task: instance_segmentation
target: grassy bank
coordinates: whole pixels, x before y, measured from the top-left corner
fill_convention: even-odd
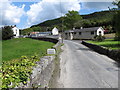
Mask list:
[[[31,39],[27,38],[20,38],[16,39],[8,40],[2,42],[2,50],[3,48],[2,52],[3,56],[2,54],[2,60],[5,61],[11,60],[14,59],[18,59],[22,56],[24,55],[25,56],[29,56],[37,54],[38,56],[42,56],[46,54],[46,50],[47,48],[51,48],[54,44],[50,42],[48,42],[36,40]]]
[[[87,42],[98,45],[103,46],[109,49],[114,49],[115,50],[120,49],[120,41],[115,41],[112,39],[106,39],[106,40],[102,42],[92,41],[87,41]]]
[[[3,50],[3,56],[2,56],[3,58],[2,67],[0,67],[0,80],[2,77],[2,85],[0,85],[0,88],[14,88],[20,86],[22,87],[23,86],[27,85],[27,82],[30,81],[30,76],[32,73],[32,69],[33,69],[32,67],[36,65],[36,62],[40,60],[40,57],[46,54],[46,50],[47,48],[51,48],[54,44],[52,43],[43,41],[35,40],[27,38],[17,38],[19,39],[15,39],[4,41],[3,42],[3,46],[2,44]]]

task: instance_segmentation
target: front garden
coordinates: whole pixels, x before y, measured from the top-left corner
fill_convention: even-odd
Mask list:
[[[86,42],[94,44],[105,47],[108,49],[112,49],[115,50],[120,49],[120,41],[116,41],[113,39],[105,39],[105,40],[101,42],[95,41],[88,41]]]

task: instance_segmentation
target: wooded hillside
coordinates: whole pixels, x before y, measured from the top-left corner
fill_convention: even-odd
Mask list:
[[[97,12],[86,15],[79,15],[83,18],[79,20],[74,24],[74,28],[87,27],[94,27],[101,26],[106,29],[110,31],[108,32],[113,32],[114,28],[112,27],[113,21],[113,17],[116,12],[118,11],[115,10],[111,10],[113,11],[105,11]],[[57,18],[52,20],[48,20],[44,22],[40,23],[36,25],[31,26],[30,29],[37,27],[38,28],[39,26],[39,30],[37,31],[50,31],[53,29],[51,28],[57,27],[61,32],[62,28],[62,24],[63,26],[63,30],[67,30],[71,28],[67,27],[65,27],[64,17],[59,17],[61,18]],[[26,30],[25,28],[26,32],[29,31],[28,29]],[[30,30],[33,31],[35,30]],[[63,25],[62,23],[63,21]]]

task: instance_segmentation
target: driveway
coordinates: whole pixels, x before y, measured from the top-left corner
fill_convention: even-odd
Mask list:
[[[63,51],[60,56],[60,73],[60,77],[58,81],[58,86],[56,87],[63,88],[118,88],[118,68],[115,64],[115,61],[114,61],[106,56],[104,55],[99,54],[93,51],[85,46],[81,44],[80,45],[80,41],[75,41],[65,40],[64,42],[64,46],[62,46],[62,49]]]

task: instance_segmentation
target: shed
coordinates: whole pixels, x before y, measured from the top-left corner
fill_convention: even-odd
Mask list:
[[[59,33],[58,29],[55,27],[52,29],[52,35],[58,35]]]

